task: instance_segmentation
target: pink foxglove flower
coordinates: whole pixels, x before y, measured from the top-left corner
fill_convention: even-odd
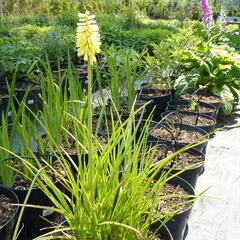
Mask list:
[[[213,13],[211,7],[209,5],[207,0],[200,0],[201,7],[202,11],[202,18],[204,26],[210,31],[213,27],[214,26]]]

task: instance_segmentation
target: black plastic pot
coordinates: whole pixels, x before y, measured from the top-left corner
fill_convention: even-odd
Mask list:
[[[203,173],[204,169],[204,162],[203,164],[195,168],[187,170],[178,175],[180,177],[186,181],[195,189],[198,177]],[[205,161],[205,156],[201,153],[195,149],[191,149],[191,150],[186,151],[194,155],[201,155]],[[172,170],[171,173],[174,174],[180,172],[177,170]],[[179,149],[182,147],[178,146]]]
[[[3,97],[0,100],[0,125],[1,127],[2,119],[2,114],[3,114],[5,118],[8,122],[8,123],[12,123],[12,113],[11,109],[8,109],[9,96],[7,92],[4,92],[2,89],[1,90],[0,94],[2,93],[7,95]],[[13,97],[16,97],[16,93],[15,94],[14,92]],[[1,88],[1,86],[0,87]]]
[[[205,102],[214,106],[215,106],[216,110],[214,116],[216,119],[218,114],[220,108],[221,100],[221,98],[217,96],[215,96],[214,97],[218,99],[218,101],[214,102],[209,102],[203,99],[203,97],[210,97],[214,95],[208,93],[199,91],[198,93],[201,93],[197,95],[194,95],[194,99],[202,102]],[[182,96],[179,96],[180,99],[191,99],[193,98],[192,94],[186,93]]]
[[[180,171],[182,171],[182,169],[178,170],[179,169],[173,169],[171,170],[171,174],[176,174],[187,182],[191,185],[194,190],[195,188],[198,177],[203,173],[204,169],[205,155],[197,150],[195,149],[190,149],[185,152],[187,152],[195,156],[199,156],[203,159],[203,163],[200,165],[191,169],[188,169],[183,172],[179,174]],[[157,142],[148,142],[148,144],[153,146],[156,144],[157,146],[164,147],[167,149],[180,150],[183,146],[178,144],[174,145],[165,142],[161,143]],[[160,172],[158,175],[159,177],[164,171],[168,171],[169,169],[170,168],[164,167]],[[160,161],[162,160],[161,158]]]
[[[213,117],[203,114],[193,112],[177,110],[178,111],[166,111],[161,114],[161,116],[164,120],[165,121],[170,123],[174,123],[167,119],[167,115],[168,116],[174,115],[179,117],[177,118],[179,118],[177,123],[181,122],[179,123],[185,124],[190,126],[194,126],[202,129],[209,133],[214,131],[216,124],[216,119]],[[181,115],[191,115],[196,117],[200,116],[207,119],[212,121],[213,123],[210,125],[197,125],[199,124],[192,125],[186,122],[183,122],[182,119]]]
[[[36,113],[42,106],[42,102],[39,96],[39,94],[41,90],[40,85],[38,88],[34,89],[30,89],[27,96],[26,100],[26,104],[32,111]],[[21,89],[15,88],[16,96],[16,97],[20,104],[27,90],[23,89]],[[3,84],[1,87],[3,92],[7,93],[8,91],[8,90],[7,86]],[[32,81],[23,81],[24,83],[29,84],[37,84],[38,86],[38,83],[30,82]],[[18,107],[18,103],[15,101],[16,108]],[[18,83],[17,81],[16,83]]]
[[[186,234],[185,232],[188,220],[189,217],[192,210],[193,204],[193,202],[186,210],[180,213],[175,215],[171,220],[166,223],[166,225],[170,232],[173,238],[173,240],[183,240]],[[176,186],[180,186],[188,193],[193,196],[195,195],[195,194],[194,190],[190,184],[183,179],[179,177],[174,177],[168,181],[168,183]]]
[[[159,233],[160,236],[165,240],[173,240],[173,238],[170,231],[169,230],[166,225],[163,225],[158,231],[157,228],[158,230],[158,227],[163,223],[159,221],[159,222],[153,224],[149,227],[154,231],[156,231],[156,229],[158,234]]]
[[[153,120],[156,121],[160,121],[161,119],[161,113],[165,111],[167,106],[168,101],[170,101],[172,97],[171,91],[169,90],[162,90],[161,92],[161,96],[158,96],[157,93],[161,90],[155,89],[149,89],[145,87],[138,91],[139,97],[139,99],[143,99],[147,101],[149,100],[153,100],[153,105],[152,105],[154,109],[153,114]],[[155,95],[156,92],[156,97]],[[148,95],[149,93],[149,97]],[[145,95],[142,95],[143,94]]]
[[[184,143],[181,143],[174,139],[174,136],[171,142],[165,139],[157,138],[155,136],[151,135],[151,129],[156,128],[162,128],[160,127],[167,129],[170,133],[172,128],[179,128],[185,130],[197,132],[203,136],[205,136],[206,140],[210,137],[207,136],[207,132],[206,131],[202,129],[197,127],[179,123],[170,124],[166,122],[157,123],[155,122],[151,122],[149,128],[149,133],[148,140],[149,142],[154,141],[164,141],[168,143],[175,142],[180,145],[184,146],[189,144],[188,142]],[[195,146],[194,148],[202,153],[206,154],[206,150],[208,142],[207,141]]]
[[[154,105],[154,101],[152,100],[141,99],[137,99],[134,107],[135,110],[139,109],[141,107],[146,104],[142,118],[143,119],[148,119],[152,113],[153,111]],[[138,119],[140,118],[142,110],[141,112],[140,110],[140,112],[136,114],[135,118]]]
[[[23,228],[19,236],[18,240],[29,240],[41,235],[49,231],[49,229],[43,229],[45,228],[52,227],[51,222],[56,222],[59,220],[60,216],[59,214],[47,210],[34,208],[26,207],[23,214],[22,218],[22,222]],[[45,206],[51,206],[53,205],[49,199],[41,190],[37,188],[33,188],[28,199],[27,204]],[[17,196],[19,200],[19,202],[21,205],[24,201],[27,195],[29,189],[21,189],[11,188],[11,189]],[[59,189],[63,190],[61,186],[56,181],[56,185],[60,188]],[[8,160],[14,160],[14,158],[12,158]],[[27,158],[29,157],[25,157],[23,158]]]
[[[173,100],[168,102],[167,106],[167,110],[182,110],[180,109],[185,108],[189,109],[186,111],[190,111],[192,112],[192,110],[190,110],[190,106],[191,102],[190,100],[175,99]],[[209,115],[214,117],[216,113],[216,107],[213,105],[205,102],[199,101],[197,102],[196,102],[199,106],[200,107],[205,107],[211,110],[212,111],[206,112],[199,112],[199,113]],[[198,113],[198,111],[193,111],[193,112],[197,112]]]
[[[18,217],[18,211],[19,207],[16,207],[16,211],[8,222],[3,225],[5,226],[0,226],[0,240],[12,240],[13,230],[14,232],[16,222]],[[17,196],[14,192],[7,188],[0,185],[0,195],[2,194],[12,199],[14,204],[19,204],[19,201]]]
[[[8,94],[0,98],[0,113],[5,112],[6,111],[9,99],[9,95]],[[1,95],[1,91],[0,93]],[[6,94],[5,92],[4,94]]]

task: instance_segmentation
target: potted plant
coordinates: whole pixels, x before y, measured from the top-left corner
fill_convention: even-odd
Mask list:
[[[162,142],[162,141],[173,144],[178,144],[184,146],[185,146],[194,142],[198,141],[200,143],[198,144],[193,147],[201,152],[206,153],[207,141],[209,137],[207,136],[207,132],[204,130],[200,128],[194,126],[190,126],[185,124],[179,123],[171,123],[163,122],[159,123],[151,122],[149,127],[148,134],[149,132],[148,141],[157,141]]]
[[[200,101],[188,100],[187,100],[176,99],[169,101],[167,105],[167,110],[184,110],[196,112],[204,114],[211,116],[216,116],[216,111],[217,111],[215,106],[211,104],[204,102]]]
[[[214,131],[216,123],[216,119],[210,116],[203,114],[192,112],[180,110],[175,111],[173,110],[171,111],[166,111],[161,114],[162,118],[164,118],[164,120],[170,123],[182,123],[191,126],[195,126],[200,128],[204,130],[209,133]]]
[[[169,171],[173,174],[177,174],[180,177],[186,181],[195,189],[196,184],[198,177],[202,174],[204,170],[204,166],[205,158],[204,154],[193,148],[189,149],[189,146],[184,147],[178,144],[152,142],[148,142],[150,152],[156,149],[155,156],[153,160],[153,166],[156,162],[160,161],[170,155],[174,154],[176,152],[180,152],[172,158],[172,160],[167,163],[159,174],[165,171]],[[194,147],[198,142],[195,142]]]

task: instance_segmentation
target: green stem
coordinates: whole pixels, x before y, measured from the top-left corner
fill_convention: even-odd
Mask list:
[[[90,198],[93,202],[94,200],[93,173],[94,162],[93,164],[93,151],[92,126],[92,67],[88,60],[88,146],[88,154],[89,168],[90,166],[89,172],[90,182],[91,196]]]

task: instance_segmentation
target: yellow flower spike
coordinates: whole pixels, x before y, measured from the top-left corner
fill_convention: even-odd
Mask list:
[[[79,57],[84,55],[84,60],[89,62],[92,66],[96,61],[96,59],[95,55],[100,52],[100,44],[101,46],[99,30],[95,20],[95,15],[90,15],[88,11],[87,10],[85,14],[79,13],[79,23],[77,24],[76,41],[77,53]]]

